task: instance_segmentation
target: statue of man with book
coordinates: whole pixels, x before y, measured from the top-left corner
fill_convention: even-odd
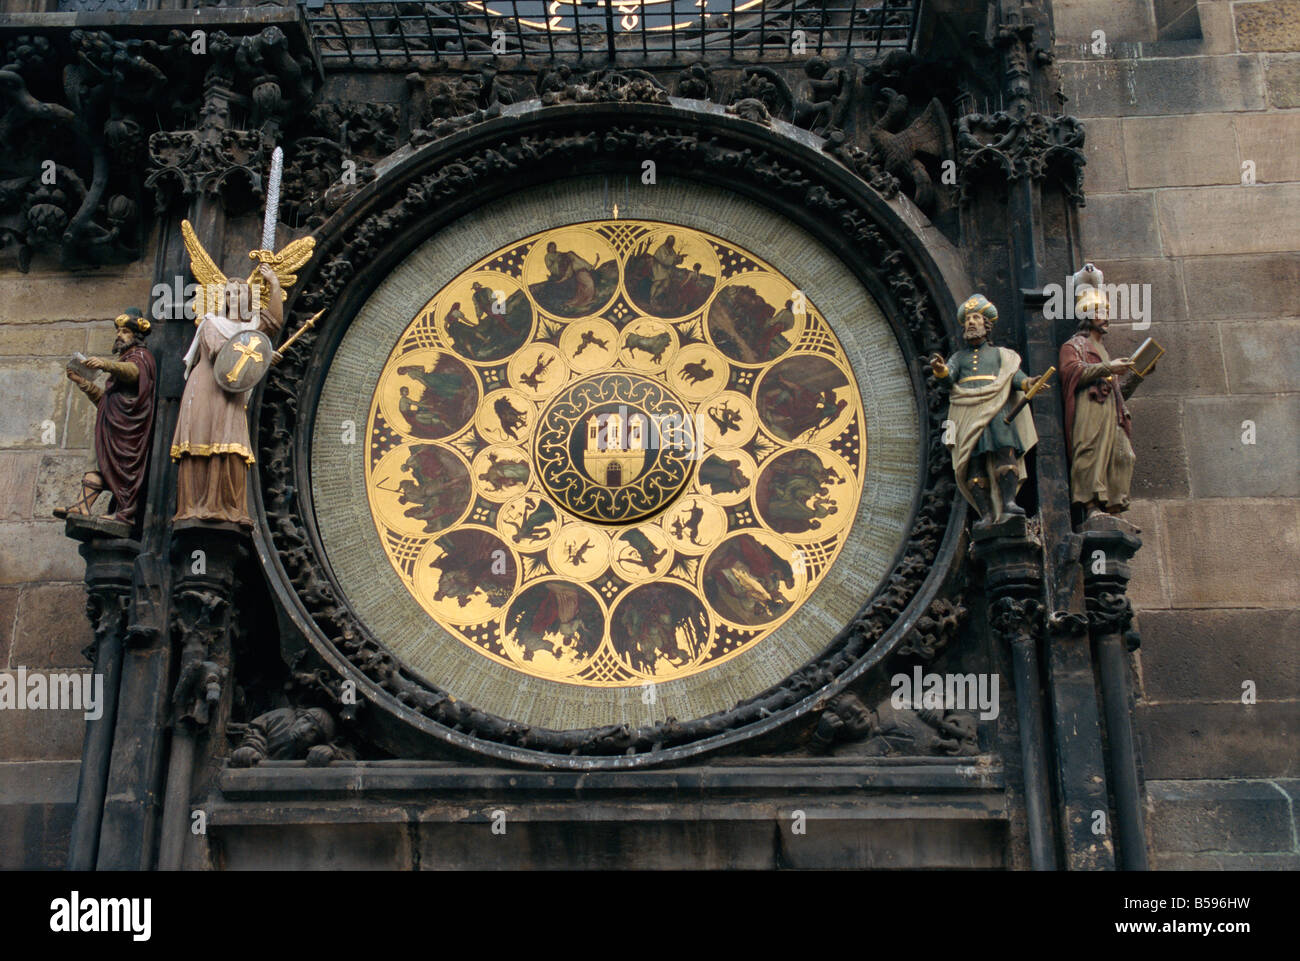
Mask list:
[[[1117,514],[1128,510],[1135,456],[1131,442],[1131,417],[1125,401],[1164,350],[1148,339],[1132,357],[1110,358],[1102,339],[1109,330],[1109,301],[1103,288],[1101,272],[1089,264],[1075,275],[1075,315],[1079,322],[1078,332],[1060,347],[1059,364],[1065,410],[1064,429],[1070,460],[1071,502],[1083,507],[1085,519],[1104,513]],[[1122,383],[1118,376],[1127,371],[1131,375]]]
[[[82,479],[82,494],[76,505],[54,511],[55,516],[87,518],[103,489],[109,490],[111,519],[134,528],[139,518],[146,477],[155,406],[155,360],[144,343],[152,325],[138,308],[129,308],[115,319],[114,358],[77,356],[68,364],[67,377],[96,405],[95,436],[96,469],[86,472]],[[102,387],[93,382],[97,373],[102,371],[110,375]]]

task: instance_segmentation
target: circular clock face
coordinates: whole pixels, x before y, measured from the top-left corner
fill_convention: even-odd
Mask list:
[[[316,406],[310,470],[316,523],[335,580],[360,620],[406,668],[466,704],[521,723],[561,730],[707,716],[775,685],[818,655],[890,571],[908,530],[919,480],[920,420],[911,378],[892,329],[860,283],[816,240],[752,202],[712,188],[660,185],[623,201],[637,216],[590,220],[571,217],[592,199],[590,185],[554,186],[483,209],[416,248],[371,294],[338,344]]]
[[[396,578],[435,622],[476,654],[525,674],[588,687],[623,687],[706,672],[765,639],[794,613],[817,587],[843,546],[862,490],[866,452],[863,406],[847,357],[813,297],[751,252],[703,231],[652,221],[610,220],[570,225],[510,241],[446,282],[413,316],[384,365],[370,404],[365,487],[375,528]]]

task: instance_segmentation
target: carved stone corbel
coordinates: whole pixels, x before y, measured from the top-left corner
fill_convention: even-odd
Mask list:
[[[1138,649],[1139,637],[1132,629],[1133,610],[1126,592],[1131,572],[1130,562],[1141,545],[1138,528],[1113,515],[1095,515],[1082,524],[1082,562],[1088,623],[1095,649],[1104,710],[1107,746],[1115,798],[1119,867],[1128,870],[1146,870],[1148,861],[1144,820],[1145,802],[1133,716],[1134,709],[1128,653]]]
[[[71,517],[66,523],[68,535],[83,541],[79,550],[86,563],[87,615],[93,630],[93,641],[83,653],[94,664],[93,672],[103,678],[102,699],[98,718],[87,722],[79,781],[76,812],[70,839],[69,867],[74,870],[91,870],[95,867],[114,731],[135,559],[141,549],[138,541],[104,536],[95,529],[104,519]]]
[[[1014,518],[973,533],[972,554],[983,563],[990,626],[1010,648],[1018,724],[1031,860],[1035,870],[1055,867],[1055,850],[1048,771],[1049,767],[1040,680],[1040,656],[1046,628],[1045,606],[1041,599],[1043,572],[1041,544],[1022,518]]]

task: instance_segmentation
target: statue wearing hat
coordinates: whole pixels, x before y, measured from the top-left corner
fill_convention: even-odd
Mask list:
[[[1071,502],[1083,506],[1086,518],[1101,513],[1117,514],[1127,510],[1135,459],[1131,441],[1131,419],[1117,374],[1134,370],[1134,362],[1130,357],[1110,358],[1102,340],[1109,328],[1109,302],[1102,286],[1102,273],[1090,264],[1074,275],[1078,332],[1061,346],[1059,357],[1065,413],[1064,428],[1070,459]]]
[[[70,507],[53,511],[58,517],[87,517],[103,490],[109,490],[112,519],[134,526],[139,516],[145,483],[155,407],[155,361],[144,342],[152,326],[139,309],[130,307],[115,319],[116,334],[113,346],[114,358],[80,356],[68,366],[67,376],[96,405],[95,436],[96,469],[84,473],[80,500]],[[101,370],[109,375],[103,387],[96,385],[93,378]]]
[[[1019,394],[1029,395],[1046,387],[1046,376],[1033,381],[1020,369],[1021,358],[1015,351],[991,344],[991,334],[998,315],[996,307],[982,294],[974,294],[959,307],[958,317],[967,347],[946,360],[934,353],[929,362],[935,376],[949,391],[950,401],[943,439],[951,454],[956,482],[962,494],[980,515],[975,527],[984,528],[1012,516],[1024,516],[1025,511],[1015,503],[1015,496],[1026,475],[1024,457],[1038,441],[1031,414]]]

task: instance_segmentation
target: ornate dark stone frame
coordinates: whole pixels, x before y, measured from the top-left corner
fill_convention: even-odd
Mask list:
[[[965,515],[940,438],[943,402],[922,359],[954,342],[951,305],[957,302],[927,251],[896,210],[855,175],[806,143],[703,105],[677,101],[670,105],[619,103],[520,108],[409,152],[360,192],[317,233],[316,256],[304,271],[289,309],[291,330],[320,308],[330,307],[321,329],[309,332],[273,371],[254,402],[259,483],[253,485],[256,548],[279,609],[282,656],[299,677],[312,677],[363,735],[399,757],[446,757],[471,752],[509,762],[569,769],[618,769],[679,762],[763,736],[763,747],[778,750],[805,737],[830,699],[865,677],[909,636],[943,587],[955,563]],[[654,160],[661,175],[688,178],[740,193],[797,223],[835,251],[880,303],[908,360],[915,396],[928,431],[910,532],[882,586],[813,661],[770,689],[725,711],[680,723],[673,719],[636,729],[623,725],[572,731],[541,730],[479,711],[408,673],[356,617],[332,574],[316,531],[308,470],[315,404],[335,349],[354,316],[383,277],[423,240],[467,212],[495,198],[548,180],[584,174],[639,176],[645,159]],[[346,679],[354,681],[361,713],[340,695]]]

